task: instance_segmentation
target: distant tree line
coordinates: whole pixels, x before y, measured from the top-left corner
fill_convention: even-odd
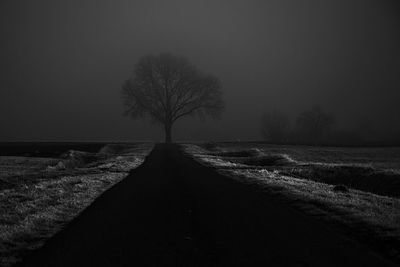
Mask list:
[[[263,114],[261,125],[261,133],[265,140],[274,143],[293,143],[316,144],[328,143],[328,142],[332,141],[333,131],[333,127],[335,124],[335,119],[334,115],[328,113],[319,106],[315,106],[300,113],[295,119],[294,125],[291,125],[289,117],[281,111],[277,110],[272,110]]]
[[[274,109],[268,111],[264,113],[261,119],[261,132],[262,136],[266,142],[274,144],[293,144],[316,145],[351,146],[400,146],[400,132],[395,132],[391,134],[380,135],[374,131],[368,120],[362,122],[361,127],[356,126],[351,129],[339,129],[335,116],[325,111],[320,106],[316,105],[299,113],[298,115],[292,118],[280,110]]]

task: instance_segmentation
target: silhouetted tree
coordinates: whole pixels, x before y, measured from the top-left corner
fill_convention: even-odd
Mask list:
[[[289,129],[289,120],[287,116],[283,113],[276,110],[272,110],[272,111],[265,113],[262,118],[261,130],[263,137],[267,140],[274,142],[282,142],[287,138]]]
[[[333,116],[328,114],[323,111],[321,107],[315,105],[314,107],[301,113],[297,118],[296,122],[297,126],[298,134],[306,141],[314,143],[319,143],[325,134],[328,132],[335,121]]]
[[[218,117],[223,109],[223,104],[221,86],[220,82],[214,75],[207,75],[201,72],[184,58],[175,56],[170,54],[161,54],[159,55],[148,55],[141,58],[136,65],[133,74],[124,84],[122,88],[122,95],[125,107],[125,115],[129,115],[134,118],[140,118],[148,116],[154,121],[161,124],[164,128],[165,132],[165,142],[169,144],[172,140],[172,125],[180,118],[189,115],[196,115],[202,117],[206,115],[210,115],[214,117]]]

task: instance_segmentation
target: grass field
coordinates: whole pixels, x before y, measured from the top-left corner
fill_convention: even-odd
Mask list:
[[[283,146],[247,143],[240,144],[234,143],[223,143],[214,148],[211,148],[208,154],[222,159],[233,164],[243,164],[245,168],[251,168],[278,171],[281,174],[304,179],[335,185],[343,185],[347,187],[385,196],[389,196],[400,197],[400,148],[368,148],[324,147],[296,146]]]
[[[258,144],[254,143],[210,143],[197,145],[189,144],[184,146],[187,153],[202,163],[212,167],[219,171],[243,182],[257,184],[269,192],[274,194],[311,214],[348,227],[353,233],[358,232],[359,237],[374,242],[378,240],[392,257],[400,259],[400,148],[350,148],[328,147],[285,146]]]
[[[96,143],[92,142],[88,143],[80,142],[5,142],[0,142],[0,156],[16,156],[39,157],[58,157],[62,153],[69,150],[83,151],[88,152],[95,153],[99,151],[107,143]]]
[[[96,197],[126,176],[130,170],[142,163],[145,157],[152,148],[152,144],[114,144],[106,145],[102,144],[96,152],[70,150],[71,146],[62,148],[58,146],[54,147],[60,154],[56,157],[0,156],[0,266],[8,266],[13,264],[29,251],[40,246],[50,237],[64,226],[93,201]],[[41,146],[36,145],[36,154],[45,154],[50,155],[57,154],[46,145],[44,152],[37,150]],[[8,147],[9,151],[13,152],[11,147]],[[81,146],[77,148],[85,148]]]
[[[400,147],[324,147],[304,146],[274,145],[258,143],[218,143],[217,146],[221,151],[247,151],[253,149],[257,149],[270,154],[282,154],[287,155],[294,160],[303,163],[315,163],[354,164],[370,166],[375,168],[390,169],[400,171]]]
[[[190,144],[184,145],[185,151],[199,161],[242,182],[256,184],[310,214],[342,224],[369,240],[378,240],[385,246],[381,246],[392,257],[400,258],[400,148],[357,148],[286,146],[281,146],[252,143],[211,143],[198,145]],[[123,179],[131,169],[139,165],[152,148],[153,144],[57,144],[51,151],[51,144],[29,144],[26,154],[20,144],[16,147],[7,146],[0,157],[0,266],[8,266],[13,264],[29,251],[38,247],[75,217],[98,196],[113,185]]]

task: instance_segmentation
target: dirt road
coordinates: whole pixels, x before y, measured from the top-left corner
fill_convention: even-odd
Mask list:
[[[24,266],[262,266],[395,266],[371,252],[366,247],[348,239],[322,223],[276,200],[254,186],[242,184],[201,165],[183,154],[177,146],[169,146],[157,145],[143,165],[132,171],[128,177],[101,196],[77,218],[39,250],[25,259]]]

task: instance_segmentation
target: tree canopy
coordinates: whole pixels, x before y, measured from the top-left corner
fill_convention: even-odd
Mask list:
[[[142,118],[147,116],[154,121],[164,126],[165,134],[165,141],[168,143],[172,141],[172,126],[179,118],[189,115],[203,117],[207,115],[217,118],[221,113],[224,107],[222,96],[221,84],[218,78],[212,75],[201,72],[185,58],[168,54],[161,54],[157,55],[148,55],[141,58],[136,65],[133,74],[124,84],[122,88],[122,93],[125,109],[125,114],[135,118]]]

